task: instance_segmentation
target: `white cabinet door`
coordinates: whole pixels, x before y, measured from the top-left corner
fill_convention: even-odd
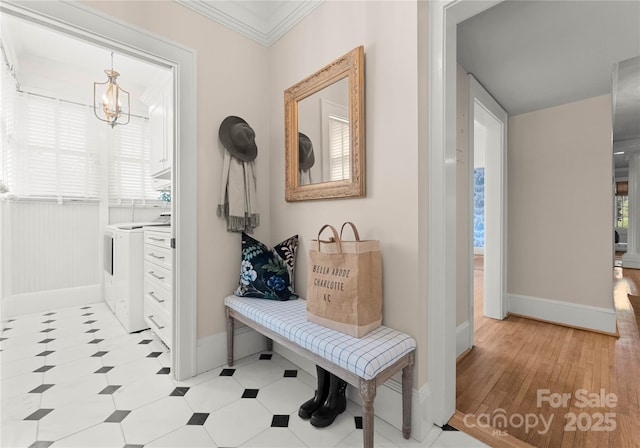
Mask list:
[[[157,101],[159,102],[149,107],[149,119],[151,138],[151,154],[150,167],[151,175],[153,176],[164,171],[165,145],[164,129],[165,125],[163,105],[161,101]]]

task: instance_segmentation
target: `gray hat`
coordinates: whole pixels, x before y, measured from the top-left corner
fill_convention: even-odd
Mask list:
[[[298,144],[299,148],[299,170],[307,170],[311,168],[314,164],[315,160],[312,143],[308,136],[302,133],[299,133],[299,140]]]
[[[257,147],[255,141],[255,132],[247,123],[244,119],[236,116],[229,116],[223,120],[220,126],[219,133],[219,137],[224,147],[228,150],[231,155],[244,162],[249,162],[254,160],[257,155]]]

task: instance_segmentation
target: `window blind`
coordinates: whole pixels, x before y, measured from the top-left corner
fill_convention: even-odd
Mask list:
[[[350,152],[349,125],[348,121],[330,114],[329,119],[329,139],[330,157],[329,161],[330,175],[330,180],[333,181],[348,179],[350,176]]]

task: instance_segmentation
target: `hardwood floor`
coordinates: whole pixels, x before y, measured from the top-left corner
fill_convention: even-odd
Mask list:
[[[462,426],[468,422],[477,426],[489,424],[494,427],[491,431],[498,441],[501,436],[509,435],[536,447],[597,447],[626,448],[640,447],[640,337],[634,313],[626,294],[640,294],[640,271],[615,267],[614,272],[614,294],[620,338],[597,333],[560,326],[520,317],[510,316],[502,321],[482,317],[482,269],[475,269],[475,347],[459,360],[457,367],[457,389],[458,429],[465,430]],[[460,423],[461,417],[467,415],[467,422]],[[500,442],[492,446],[506,446]]]

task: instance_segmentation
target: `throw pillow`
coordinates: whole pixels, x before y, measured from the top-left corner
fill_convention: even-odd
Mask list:
[[[294,290],[295,258],[298,242],[298,235],[293,236],[278,244],[272,249],[243,232],[242,237],[242,256],[239,285],[234,294],[240,296],[284,301],[298,298]]]

